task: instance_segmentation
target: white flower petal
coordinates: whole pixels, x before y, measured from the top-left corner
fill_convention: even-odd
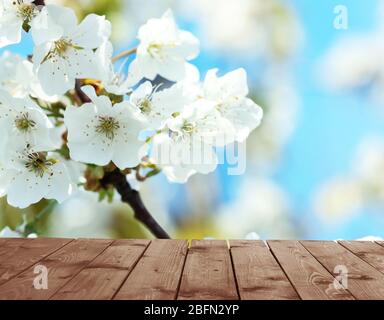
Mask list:
[[[77,24],[77,19],[75,14],[73,10],[69,8],[60,6],[52,5],[46,5],[41,11],[39,15],[32,21],[31,26],[31,31],[33,39],[36,45],[40,45],[46,42],[51,41],[55,41],[59,39],[65,35],[70,34],[76,28]]]
[[[71,159],[81,162],[86,163],[94,164],[102,166],[109,164],[112,158],[113,152],[113,146],[107,139],[100,136],[95,136],[86,143],[79,143],[72,141],[68,141],[68,146],[70,150]]]
[[[91,14],[85,17],[85,18],[71,35],[71,37],[77,45],[84,48],[93,49],[97,48],[109,38],[111,33],[111,26],[110,22],[106,20],[104,16],[100,16],[95,14]]]
[[[137,136],[133,135],[128,135],[130,136],[126,136],[126,140],[121,141],[114,150],[114,153],[112,159],[114,163],[118,168],[123,169],[136,167],[140,163],[141,159],[140,154],[140,150],[144,143],[138,140]]]
[[[75,79],[69,76],[67,62],[60,58],[55,59],[49,59],[44,62],[39,68],[38,73],[38,77],[44,90],[47,94],[52,95],[58,94],[59,95],[63,94],[75,86]]]
[[[96,55],[92,50],[78,49],[70,49],[70,52],[67,53],[67,59],[68,71],[69,77],[76,79],[90,78],[99,79],[100,75],[99,70],[97,66]]]
[[[26,171],[27,172],[21,172],[16,174],[8,190],[7,200],[10,205],[15,207],[22,208],[22,209],[40,201],[44,196],[47,192],[48,188],[48,179],[46,175],[42,177],[36,177],[35,173]]]
[[[19,43],[21,39],[22,27],[22,22],[17,20],[16,21],[4,22],[0,24],[0,48],[2,48],[9,45]]]

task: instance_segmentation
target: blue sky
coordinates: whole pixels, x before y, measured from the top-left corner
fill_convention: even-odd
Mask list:
[[[312,238],[355,238],[370,234],[384,235],[382,230],[384,225],[383,216],[365,211],[351,221],[331,227],[327,225],[322,225],[312,213],[311,203],[314,192],[320,184],[333,176],[342,174],[348,171],[357,146],[363,137],[368,136],[374,133],[383,134],[383,127],[384,119],[378,114],[378,110],[363,97],[358,95],[344,94],[335,95],[322,89],[314,75],[315,64],[318,60],[336,40],[352,33],[369,31],[376,27],[377,19],[376,15],[377,1],[372,0],[368,1],[351,0],[342,2],[326,0],[318,1],[296,0],[292,2],[304,27],[305,33],[305,40],[297,58],[295,62],[295,68],[297,87],[301,101],[301,107],[295,132],[287,147],[283,163],[275,179],[289,192],[297,215],[306,223]],[[333,28],[333,8],[339,4],[347,5],[349,17],[349,30],[337,30]]]

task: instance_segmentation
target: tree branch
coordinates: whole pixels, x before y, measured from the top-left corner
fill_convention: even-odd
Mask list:
[[[77,79],[76,78],[75,87],[75,92],[77,97],[81,102],[82,103],[87,103],[91,102],[90,98],[83,92],[81,88],[82,86],[81,80]]]
[[[114,63],[121,59],[122,58],[126,57],[133,54],[137,52],[137,48],[132,48],[134,49],[131,49],[124,51],[112,58],[112,62]]]
[[[119,169],[115,169],[115,170],[111,172],[107,172],[101,182],[103,186],[110,185],[115,186],[115,188],[121,196],[121,200],[126,203],[130,205],[134,212],[134,217],[141,222],[151,231],[153,235],[160,239],[170,239],[170,237],[167,233],[152,216],[145,206],[138,191],[132,189],[125,176]]]
[[[37,6],[45,6],[45,1],[43,0],[36,0],[32,2]]]

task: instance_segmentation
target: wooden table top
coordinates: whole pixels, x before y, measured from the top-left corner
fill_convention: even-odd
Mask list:
[[[140,299],[153,300],[194,299],[204,300],[225,299],[233,300],[278,299],[384,299],[384,242],[330,241],[243,241],[195,240],[189,246],[186,240],[129,240],[40,238],[34,239],[6,239],[0,238],[0,299]],[[47,288],[38,290],[35,285],[36,277],[40,276],[41,265],[48,271]]]

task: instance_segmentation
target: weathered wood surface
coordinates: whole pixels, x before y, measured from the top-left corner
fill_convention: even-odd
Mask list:
[[[208,300],[224,299],[229,300],[273,300],[298,300],[325,300],[384,299],[384,242],[330,241],[253,241],[193,240],[190,246],[185,240],[118,240],[96,239],[0,239],[0,300],[31,299],[48,300],[83,299],[87,300],[134,299],[157,300],[191,299]],[[43,274],[41,272],[43,266],[47,272],[47,288],[41,288]]]

